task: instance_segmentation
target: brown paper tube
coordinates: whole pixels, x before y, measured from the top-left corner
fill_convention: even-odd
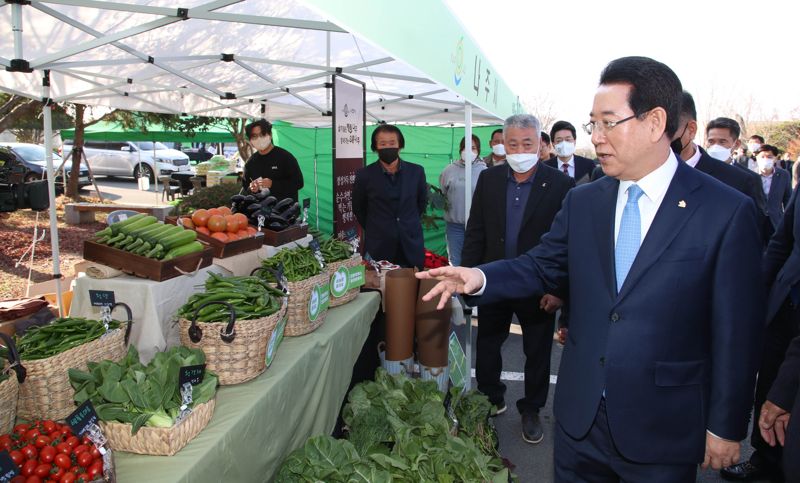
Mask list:
[[[436,280],[420,280],[418,298],[416,305],[416,332],[419,360],[422,365],[430,367],[444,367],[448,365],[448,341],[452,307],[448,304],[443,310],[437,310],[438,296],[427,303],[422,300],[422,296],[432,289],[439,282]]]
[[[413,355],[413,346],[415,307],[418,291],[418,280],[414,277],[415,269],[409,268],[387,271],[385,281],[386,336],[386,359],[392,361],[406,360]]]

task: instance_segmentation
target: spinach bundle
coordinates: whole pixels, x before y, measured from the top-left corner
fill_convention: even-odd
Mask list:
[[[100,419],[104,421],[115,421],[132,424],[132,434],[136,434],[142,426],[159,427],[172,427],[179,413],[182,401],[179,385],[179,372],[181,367],[205,364],[205,355],[201,350],[178,346],[157,354],[147,367],[140,362],[138,352],[132,344],[125,358],[118,362],[109,361],[89,362],[87,371],[68,369],[70,382],[75,390],[74,400],[78,405],[90,398]],[[210,371],[206,371],[203,382],[193,387],[193,402],[189,407],[205,403],[214,397],[218,377]]]

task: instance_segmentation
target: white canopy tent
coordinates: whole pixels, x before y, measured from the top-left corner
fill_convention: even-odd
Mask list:
[[[11,26],[12,35],[0,36],[0,91],[51,102],[68,102],[133,110],[179,114],[248,118],[263,117],[304,126],[330,125],[331,105],[330,75],[340,72],[365,83],[368,122],[465,123],[467,151],[471,150],[471,123],[494,123],[519,110],[519,102],[444,4],[425,0],[413,0],[399,4],[385,0],[187,0],[177,8],[170,0],[133,0],[109,2],[90,0],[8,0],[0,5],[0,24]],[[60,277],[51,156],[47,159],[51,204],[50,215],[55,277]],[[47,154],[52,152],[51,108],[44,109]],[[468,186],[471,169],[466,170]]]

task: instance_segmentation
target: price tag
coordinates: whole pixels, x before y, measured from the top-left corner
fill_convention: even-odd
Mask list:
[[[319,242],[315,239],[311,238],[313,239],[309,242],[309,246],[312,250],[321,268],[324,268],[324,258],[321,252],[321,248]]]
[[[308,306],[308,312],[310,321],[316,320],[322,312],[323,313],[328,307],[330,302],[330,283],[326,283],[323,285],[316,285],[312,288],[311,295]]]
[[[462,387],[462,392],[466,387],[467,376],[466,367],[466,357],[459,340],[455,332],[451,332],[449,340],[449,366],[450,368],[449,377],[454,386]]]
[[[115,294],[113,291],[97,290],[89,290],[89,294],[91,306],[97,307],[112,306],[115,304]]]
[[[199,384],[203,381],[206,364],[200,364],[202,365],[184,366],[180,368],[179,377],[179,386],[183,386],[187,382],[193,386]]]
[[[335,299],[344,296],[349,290],[363,286],[366,280],[364,265],[360,264],[352,268],[341,267],[331,276],[330,285],[330,290],[331,294]]]
[[[308,214],[310,207],[310,202],[311,202],[310,198],[305,198],[302,202],[302,218],[301,225],[306,225],[307,223],[308,218]]]
[[[83,403],[72,413],[66,418],[66,422],[70,427],[73,433],[78,436],[82,436],[84,432],[88,431],[89,427],[97,424],[99,419],[90,399]]]
[[[288,287],[288,280],[285,274],[284,266],[282,262],[277,266],[276,276],[276,280],[282,288],[285,294],[289,294]]]
[[[20,470],[13,461],[10,456],[8,451],[2,450],[0,453],[0,483],[7,483],[11,481],[14,477],[20,475]]]

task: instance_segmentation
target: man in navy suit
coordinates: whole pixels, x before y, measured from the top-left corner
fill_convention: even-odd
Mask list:
[[[566,121],[557,121],[551,129],[550,136],[555,154],[554,158],[544,161],[549,166],[555,168],[563,172],[575,180],[576,186],[590,182],[592,173],[595,167],[595,163],[590,159],[574,154],[576,145],[577,135],[575,127],[570,123]]]
[[[423,167],[400,159],[400,150],[404,148],[404,138],[397,126],[382,124],[372,134],[371,149],[378,154],[379,160],[357,171],[352,196],[353,211],[365,234],[365,251],[372,259],[389,261],[403,267],[416,267],[422,270],[424,263],[424,243],[421,219],[427,205],[427,183]]]
[[[751,199],[678,161],[669,146],[677,130],[682,88],[679,79],[668,66],[645,57],[626,57],[611,62],[603,71],[587,125],[606,177],[570,190],[550,230],[537,247],[515,259],[498,261],[474,268],[450,267],[421,273],[416,276],[441,280],[425,298],[439,297],[442,308],[454,293],[472,294],[482,304],[568,288],[571,318],[555,395],[555,475],[557,481],[615,481],[680,482],[695,480],[698,463],[718,469],[737,461],[747,427],[764,322],[764,297],[761,291],[760,240],[756,226],[756,211]]]
[[[789,172],[779,167],[778,149],[774,146],[767,144],[762,144],[755,152],[755,157],[758,169],[758,173],[762,182],[763,190],[767,200],[767,213],[771,222],[773,231],[777,228],[782,218],[792,193],[791,184],[791,176]]]

